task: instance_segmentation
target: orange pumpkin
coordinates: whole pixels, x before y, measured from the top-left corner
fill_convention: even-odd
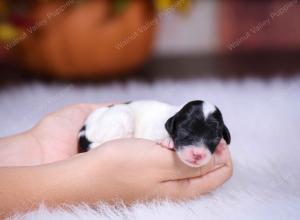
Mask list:
[[[111,5],[110,1],[87,1],[75,6],[75,0],[68,0],[69,4],[58,2],[48,2],[37,7],[33,10],[31,15],[36,22],[31,28],[26,30],[27,36],[19,45],[16,51],[16,55],[25,66],[37,74],[44,74],[53,76],[64,79],[80,79],[103,78],[125,74],[130,70],[142,64],[151,52],[153,42],[155,34],[156,25],[153,11],[146,1],[131,1],[125,11],[118,15],[112,15]]]

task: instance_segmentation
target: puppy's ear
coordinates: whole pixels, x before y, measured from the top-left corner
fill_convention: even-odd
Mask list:
[[[170,118],[169,118],[165,124],[165,127],[169,134],[173,134],[175,129],[175,116],[174,116]]]
[[[224,125],[223,130],[223,137],[228,145],[230,144],[231,140],[231,136],[229,131],[227,127]]]

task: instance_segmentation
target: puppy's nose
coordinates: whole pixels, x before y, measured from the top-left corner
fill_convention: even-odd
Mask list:
[[[177,153],[180,159],[187,165],[193,167],[200,167],[206,164],[210,161],[212,155],[211,154],[207,147],[203,145],[204,146],[198,146],[188,145],[190,146],[186,146],[179,150],[177,150]]]
[[[200,160],[204,159],[206,157],[206,153],[204,149],[193,149],[192,152],[192,158],[197,161]]]

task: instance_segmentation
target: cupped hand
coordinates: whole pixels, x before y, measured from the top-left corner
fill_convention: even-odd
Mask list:
[[[232,174],[233,169],[230,154],[227,147],[213,154],[212,160],[205,166],[198,168],[191,168],[181,162],[176,153],[160,146],[154,142],[142,139],[121,139],[108,142],[93,150],[73,158],[77,154],[78,148],[78,132],[83,125],[89,114],[95,109],[107,105],[85,104],[78,104],[80,105],[69,106],[47,116],[42,120],[29,132],[34,138],[43,158],[43,163],[53,162],[68,159],[82,161],[79,163],[76,162],[82,183],[82,188],[86,191],[81,193],[83,202],[88,200],[96,202],[100,199],[106,201],[111,201],[115,199],[121,199],[128,203],[143,199],[147,200],[157,198],[170,198],[177,199],[192,198],[198,195],[211,191],[224,183]]]
[[[77,154],[78,152],[78,134],[86,119],[91,112],[97,108],[105,106],[105,104],[100,105],[94,104],[78,104],[76,105],[68,106],[56,112],[52,113],[48,115],[44,118],[33,128],[26,133],[34,140],[32,144],[35,146],[35,150],[39,152],[41,164],[47,163],[54,162],[67,159]]]
[[[127,203],[143,200],[150,200],[158,198],[179,199],[189,199],[211,191],[218,187],[231,177],[232,173],[232,164],[228,148],[226,147],[221,151],[214,154],[211,161],[206,165],[200,168],[191,168],[182,163],[174,152],[164,148],[151,141],[140,139],[121,139],[108,142],[89,152],[82,155],[81,170],[84,174],[81,179],[85,189],[82,193],[86,200],[92,201],[96,202],[99,197],[108,202],[121,199]]]

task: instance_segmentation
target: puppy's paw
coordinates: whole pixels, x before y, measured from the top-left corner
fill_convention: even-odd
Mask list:
[[[165,148],[172,150],[176,149],[175,148],[175,145],[172,139],[173,138],[168,137],[164,139],[162,139],[162,140],[158,142],[158,144]]]

